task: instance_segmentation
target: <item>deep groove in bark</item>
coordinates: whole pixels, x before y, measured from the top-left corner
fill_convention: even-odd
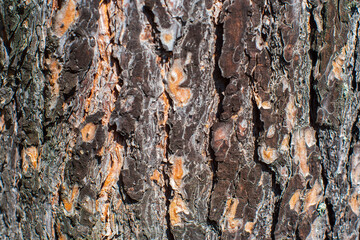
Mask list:
[[[10,55],[11,51],[11,45],[9,40],[7,36],[5,26],[4,27],[5,20],[2,14],[0,12],[0,38],[3,40],[4,44],[5,47],[8,55]]]
[[[358,35],[359,33],[359,22],[357,22],[356,31],[356,38],[354,54],[354,60],[352,72],[352,82],[351,80],[352,91],[355,92],[359,90],[360,88],[360,86],[358,86],[360,83],[357,82],[357,74],[356,69],[358,64],[359,65],[358,61],[359,43]]]
[[[166,234],[169,240],[173,240],[175,239],[171,231],[171,224],[169,211],[170,209],[170,202],[172,195],[173,191],[170,185],[170,179],[168,175],[167,174],[165,169],[163,169],[163,173],[165,182],[164,186],[165,190],[166,204],[167,213],[166,211],[166,223],[167,225]],[[166,166],[165,164],[167,170],[169,168],[169,164],[168,164]]]
[[[299,229],[297,226],[295,233],[295,239],[297,240],[301,240],[301,238],[299,233]]]
[[[166,210],[167,208],[166,215],[166,220],[167,226],[166,233],[169,240],[173,240],[175,239],[171,231],[172,226],[171,228],[170,213],[170,201],[172,197],[173,193],[173,190],[170,184],[170,178],[168,175],[169,172],[171,168],[171,166],[169,162],[167,162],[167,163],[163,165],[163,174],[165,183],[164,183],[166,202]],[[166,157],[168,160],[169,146],[168,148],[169,140],[169,135],[170,129],[169,125],[166,125],[166,128],[165,128],[168,135],[166,147]]]
[[[330,240],[330,234],[329,230],[326,230],[325,232],[325,236],[324,240]]]
[[[221,71],[219,64],[219,60],[222,52],[223,43],[224,25],[223,23],[219,23],[215,25],[216,44],[215,42],[215,64],[213,74],[213,76],[215,84],[215,88],[219,97],[219,102],[218,106],[217,113],[216,112],[217,119],[220,119],[220,116],[223,111],[224,92],[227,86],[230,82],[230,79],[226,78],[223,77]]]
[[[211,159],[210,163],[210,167],[212,171],[213,174],[212,183],[211,189],[211,193],[213,193],[214,187],[217,182],[217,177],[216,173],[218,168],[218,164],[216,160],[215,161],[216,157],[214,151],[211,146],[212,136],[213,131],[212,128],[210,128],[209,137],[208,151]],[[210,195],[208,203],[208,209],[207,220],[207,224],[213,228],[217,233],[218,231],[219,236],[221,236],[221,230],[217,222],[210,219],[211,205],[211,200],[212,196]]]
[[[213,174],[212,180],[211,193],[213,193],[214,187],[217,182],[217,177],[216,173],[218,168],[218,162],[217,164],[215,153],[212,147],[211,146],[213,130],[211,126],[209,134],[208,150],[210,157],[211,161],[210,162],[210,167]],[[217,222],[212,220],[210,220],[211,204],[211,195],[210,195],[208,203],[208,208],[207,221],[208,225],[212,226],[213,229],[219,233],[220,236],[221,234],[220,229]]]
[[[324,164],[321,164],[322,168],[321,170],[321,174],[323,182],[324,188],[324,195],[326,192],[328,184],[328,180],[326,175],[325,168]]]
[[[271,230],[271,238],[274,240],[276,239],[275,233],[277,224],[278,222],[279,215],[281,202],[282,199],[279,197],[276,201],[275,203],[273,215],[273,220]],[[279,195],[278,193],[277,195]]]
[[[167,227],[166,232],[167,238],[170,240],[174,240],[175,238],[173,235],[171,231],[170,210],[170,201],[173,195],[173,190],[170,184],[170,179],[169,175],[168,175],[171,170],[171,165],[169,162],[169,153],[171,153],[169,146],[170,140],[170,136],[171,126],[169,122],[168,123],[169,119],[165,124],[165,129],[164,129],[167,136],[166,143],[165,154],[167,161],[168,162],[162,163],[162,173],[164,177],[164,186],[166,202],[165,201],[166,207],[166,217],[165,215]],[[164,93],[169,102],[170,107],[168,111],[168,115],[174,109],[173,106],[173,102],[171,98],[165,90]]]
[[[331,231],[332,233],[334,230],[334,228],[336,221],[335,213],[333,209],[333,205],[330,202],[328,198],[326,198],[325,201],[325,203],[327,207],[328,213],[328,217],[330,225]]]
[[[158,27],[156,23],[155,22],[155,16],[151,8],[147,6],[144,6],[143,9],[143,13],[146,17],[148,21],[151,26],[152,30],[152,36],[154,40],[154,42],[156,46],[155,52],[161,59],[163,64],[164,63],[169,62],[172,57],[173,54],[172,51],[168,51],[164,48],[160,39],[159,38],[160,30],[159,32]]]
[[[316,23],[314,17],[314,10],[313,6],[310,10],[310,17],[309,21],[310,29],[310,34],[309,39],[310,45],[310,49],[308,52],[308,54],[310,58],[312,69],[311,67],[310,78],[310,98],[309,102],[310,104],[309,108],[310,120],[310,126],[311,126],[316,130],[316,132],[319,127],[317,123],[317,113],[319,106],[320,108],[320,104],[318,101],[318,97],[316,89],[317,84],[317,80],[315,79],[314,72],[314,68],[316,68],[316,66],[318,59],[318,52],[316,49],[316,34],[317,28]]]
[[[275,239],[275,233],[276,227],[278,220],[280,209],[282,191],[279,183],[277,183],[276,177],[276,173],[275,171],[271,169],[271,167],[260,160],[258,152],[259,142],[260,133],[264,131],[264,124],[261,120],[261,115],[260,110],[257,105],[254,98],[252,99],[253,109],[253,115],[254,127],[253,131],[255,144],[254,153],[254,162],[260,164],[263,171],[268,173],[271,175],[272,179],[272,189],[275,195],[275,202],[274,211],[272,215],[273,219],[272,220],[271,232],[270,234],[272,239]]]
[[[220,116],[223,111],[223,105],[224,93],[226,86],[230,83],[230,79],[224,78],[222,75],[221,70],[219,64],[219,60],[222,52],[224,27],[223,23],[215,24],[215,20],[214,22],[216,39],[215,46],[215,58],[213,76],[214,81],[215,85],[215,89],[219,98],[219,102],[217,107],[216,116],[216,121],[221,121]],[[213,173],[211,192],[212,193],[217,182],[217,176],[218,164],[216,160],[215,152],[211,146],[212,139],[213,129],[214,128],[210,127],[208,142],[209,143],[208,147],[208,151],[211,159],[210,166]],[[210,220],[209,215],[210,215],[211,201],[212,197],[211,194],[208,203],[208,209],[207,222],[209,226],[211,226],[221,237],[222,233],[220,227],[216,221]]]

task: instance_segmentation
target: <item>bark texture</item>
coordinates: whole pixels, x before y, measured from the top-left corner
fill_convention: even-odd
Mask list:
[[[360,206],[360,78],[359,18],[360,4],[356,1],[330,0],[45,0],[0,0],[0,239],[287,239],[358,239]]]

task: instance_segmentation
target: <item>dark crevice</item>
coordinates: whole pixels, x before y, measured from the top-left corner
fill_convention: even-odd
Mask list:
[[[172,152],[169,147],[170,143],[170,134],[172,126],[169,120],[166,121],[164,130],[167,137],[166,141],[165,156],[167,160],[166,162],[162,162],[162,174],[164,178],[164,192],[166,200],[165,204],[166,206],[166,216],[165,216],[167,228],[166,231],[167,239],[172,240],[176,239],[171,231],[172,226],[171,228],[170,212],[169,214],[171,200],[173,196],[174,192],[170,184],[170,180],[169,173],[171,170],[171,165],[168,160],[169,156]],[[169,115],[174,108],[174,104],[168,93],[165,90],[164,93],[169,102],[170,107],[168,111]]]
[[[327,2],[324,2],[322,7],[321,10],[322,23],[323,23],[322,28],[324,31],[327,27],[327,25],[326,24],[328,20],[327,19],[326,13],[327,11]]]
[[[171,169],[171,165],[168,160],[167,162],[163,164],[163,170],[162,168],[165,183],[164,185],[166,201],[166,219],[167,227],[166,231],[167,239],[171,240],[175,239],[171,231],[171,227],[170,212],[169,214],[170,208],[170,201],[173,195],[173,190],[170,184],[170,178],[168,173]],[[171,126],[167,123],[166,122],[165,129],[166,135],[168,136],[166,140],[166,159],[169,159],[169,155],[170,151],[169,146],[169,142]],[[168,96],[167,96],[169,100],[170,102],[170,97]],[[173,109],[172,104],[171,105],[171,109]]]
[[[331,230],[333,233],[334,225],[335,227],[336,218],[335,213],[333,209],[333,206],[328,199],[327,197],[325,200],[326,207],[327,205],[328,217],[329,221]]]
[[[253,133],[255,141],[254,146],[255,144],[254,153],[254,162],[255,162],[261,166],[263,172],[266,172],[271,175],[272,181],[272,189],[275,195],[275,202],[274,211],[272,217],[271,236],[272,239],[275,239],[275,232],[278,221],[280,209],[282,192],[280,184],[277,182],[276,178],[276,174],[274,170],[268,165],[261,161],[259,158],[258,150],[259,146],[259,141],[260,133],[264,131],[264,124],[262,120],[261,119],[261,114],[260,110],[257,105],[254,98],[252,99],[253,109],[253,120],[254,124]]]
[[[358,53],[357,54],[358,43],[356,43],[356,49],[354,53],[354,66],[352,72],[352,82],[351,87],[352,85],[352,91],[356,92],[358,88],[357,87],[357,80],[356,82],[357,74],[356,67],[357,63]]]
[[[330,239],[330,234],[329,230],[326,230],[325,232],[325,236],[324,240],[330,240],[331,238]]]
[[[118,83],[121,88],[123,85],[123,79],[121,77],[122,72],[122,68],[121,67],[118,59],[112,56],[110,56],[110,65],[114,70],[115,72],[118,77]]]
[[[281,202],[281,198],[278,198],[275,203],[275,205],[273,215],[271,230],[271,239],[274,240],[276,239],[275,234],[276,227],[278,222],[279,215]]]
[[[358,36],[359,32],[358,31],[359,26],[359,22],[357,22],[356,27],[356,38],[355,45],[354,58],[354,62],[352,72],[352,82],[351,87],[352,85],[352,91],[354,92],[359,90],[360,88],[360,83],[357,82],[357,72],[360,67],[359,65],[358,58],[359,45]]]
[[[252,101],[253,107],[253,120],[254,124],[253,129],[253,135],[255,139],[255,148],[254,157],[255,161],[261,161],[259,160],[258,151],[258,138],[260,137],[260,133],[264,131],[264,123],[261,119],[261,114],[260,110],[257,105],[255,100],[253,97]]]
[[[117,86],[115,86],[113,92],[115,99],[118,99],[120,94],[121,88],[123,87],[124,83],[124,81],[121,75],[123,70],[121,67],[118,59],[112,56],[110,56],[110,65],[114,70],[116,74],[118,82],[117,80],[117,83],[119,87],[120,85],[120,89],[117,88]]]
[[[215,84],[215,88],[219,97],[219,102],[216,117],[217,115],[217,119],[220,119],[220,116],[223,111],[223,107],[224,93],[226,88],[230,82],[230,78],[224,78],[222,75],[221,70],[219,65],[219,61],[222,51],[223,43],[224,25],[223,23],[219,23],[215,25],[215,33],[216,37],[215,48],[215,64],[213,74],[213,76]]]
[[[135,204],[139,202],[133,199],[127,194],[125,189],[124,187],[124,183],[122,178],[122,174],[121,173],[119,179],[117,183],[120,191],[119,190],[120,194],[120,195],[124,204],[129,205]]]
[[[159,34],[161,33],[158,29],[158,27],[155,21],[155,16],[151,8],[147,6],[144,6],[143,9],[143,13],[146,17],[152,29],[152,36],[154,40],[154,42],[156,46],[155,52],[161,59],[161,61],[163,64],[169,62],[173,55],[172,51],[167,51],[164,47],[160,39],[159,38]]]
[[[213,128],[210,128],[208,144],[208,150],[210,157],[211,161],[210,162],[210,167],[213,174],[212,182],[211,193],[213,193],[214,189],[215,186],[218,180],[217,178],[218,162],[217,164],[215,153],[212,147],[211,146],[212,138]],[[212,227],[215,232],[217,232],[218,236],[221,236],[221,230],[217,222],[213,220],[210,219],[211,205],[211,195],[208,202],[208,209],[207,224]]]
[[[11,52],[11,45],[9,39],[8,39],[5,27],[5,20],[2,14],[0,12],[0,37],[3,41],[8,57],[9,56]]]
[[[165,182],[164,186],[165,190],[166,204],[167,213],[166,214],[166,219],[167,227],[166,231],[167,239],[172,240],[174,240],[175,239],[171,231],[171,223],[169,211],[170,209],[170,201],[172,197],[173,193],[173,191],[170,185],[170,179],[164,168],[163,170],[163,174]],[[167,164],[166,166],[168,166]]]
[[[222,52],[223,43],[224,25],[221,21],[216,25],[214,21],[216,39],[215,46],[215,58],[213,76],[215,87],[219,100],[216,112],[216,122],[221,121],[220,116],[223,111],[223,107],[224,93],[227,86],[230,82],[230,79],[223,77],[221,71],[219,64],[219,60]],[[213,127],[210,128],[208,143],[208,152],[211,160],[210,163],[210,167],[213,174],[211,190],[211,193],[213,193],[216,184],[218,180],[217,177],[218,164],[216,160],[215,152],[211,145],[213,131]],[[219,225],[216,221],[210,219],[211,205],[211,200],[212,196],[210,196],[208,203],[208,210],[207,223],[220,237],[222,234],[221,229]]]
[[[328,129],[329,127],[325,125],[320,125],[317,121],[317,113],[320,106],[319,97],[317,91],[317,80],[314,75],[315,75],[315,69],[319,60],[319,53],[317,49],[318,48],[317,37],[317,31],[318,33],[317,25],[315,19],[314,11],[317,6],[311,4],[311,8],[309,9],[310,15],[309,21],[310,31],[309,39],[310,43],[310,48],[308,52],[309,57],[311,62],[310,83],[310,91],[309,108],[310,126],[315,130],[316,146],[321,150],[320,143],[320,137],[319,139],[320,130]],[[326,196],[328,184],[328,177],[326,171],[325,162],[320,160],[321,168],[321,176],[324,187],[323,193],[325,197]],[[326,9],[324,5],[321,10],[321,14],[324,21],[323,22],[324,26],[322,27],[325,28]]]
[[[326,192],[328,184],[328,180],[326,174],[324,164],[320,165],[322,166],[321,170],[321,174],[323,182],[324,188],[324,195]]]
[[[310,17],[309,21],[310,29],[311,30],[309,38],[310,44],[310,49],[308,52],[311,62],[312,68],[310,74],[310,101],[309,99],[310,104],[309,108],[310,112],[309,111],[310,119],[310,126],[312,126],[316,131],[319,127],[316,121],[317,121],[317,112],[320,106],[316,89],[317,85],[317,81],[315,78],[314,74],[319,54],[317,50],[315,49],[317,48],[316,43],[317,45],[316,38],[317,26],[315,20],[313,10],[314,12],[314,8],[313,5],[310,11]]]
[[[338,17],[339,25],[341,24],[341,13],[340,4],[340,0],[337,0],[337,13]]]
[[[299,233],[299,229],[297,226],[295,233],[295,239],[297,240],[301,240],[301,238]]]
[[[355,14],[355,13],[359,13],[358,9],[356,5],[352,5],[351,7],[350,5],[351,15],[351,16]]]
[[[64,93],[63,95],[64,99],[64,102],[68,102],[67,103],[71,101],[73,95],[74,96],[75,96],[77,88],[76,86],[72,88],[68,93]]]

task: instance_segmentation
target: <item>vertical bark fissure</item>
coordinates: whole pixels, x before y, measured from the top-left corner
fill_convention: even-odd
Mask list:
[[[277,197],[279,198],[275,201],[274,211],[272,216],[273,218],[273,220],[271,230],[271,236],[272,240],[275,240],[276,238],[275,234],[276,228],[278,222],[280,209],[281,201],[282,201],[281,197]],[[275,195],[280,196],[281,196],[281,191],[279,194],[279,192]],[[278,186],[277,188],[279,189],[280,187]]]
[[[10,40],[7,35],[5,28],[5,21],[4,16],[3,16],[0,11],[0,37],[2,40],[4,44],[5,50],[6,48],[7,55],[10,55],[11,51],[11,47]]]
[[[216,111],[216,120],[212,123],[217,122],[221,122],[220,117],[223,110],[224,90],[225,92],[226,86],[230,83],[230,79],[222,77],[222,74],[219,63],[219,60],[221,56],[223,44],[224,42],[223,38],[224,30],[224,24],[218,19],[216,24],[216,19],[213,19],[213,26],[215,29],[215,35],[216,39],[215,44],[215,52],[214,50],[215,56],[214,63],[213,78],[217,95],[219,100]],[[208,150],[211,160],[210,164],[210,168],[212,172],[212,180],[211,193],[213,193],[216,184],[218,180],[217,177],[218,164],[216,160],[215,152],[211,145],[213,132],[213,128],[211,125],[208,138]],[[221,228],[218,223],[210,219],[211,205],[210,206],[212,195],[210,195],[208,202],[208,210],[207,221],[208,225],[212,227],[217,233],[220,238],[222,234]]]
[[[358,59],[359,43],[358,35],[359,33],[359,22],[357,22],[356,30],[355,47],[354,56],[354,60],[352,72],[352,79],[351,83],[352,89],[353,92],[357,92],[360,88],[358,85],[360,83],[357,83],[357,74],[356,69],[358,64]]]
[[[310,122],[310,126],[313,127],[316,132],[318,132],[319,127],[316,121],[317,121],[317,111],[320,105],[319,101],[318,103],[318,98],[316,89],[317,85],[317,80],[316,80],[314,75],[315,71],[314,70],[316,67],[318,59],[318,53],[316,44],[317,44],[316,40],[316,36],[317,26],[314,17],[314,6],[310,5],[313,7],[309,10],[310,12],[309,24],[310,26],[310,34],[309,36],[310,48],[308,52],[311,64],[310,79],[310,96],[309,103],[310,101],[309,108]]]
[[[211,126],[209,133],[208,142],[208,150],[210,158],[210,168],[212,172],[212,181],[211,192],[210,196],[208,200],[208,205],[207,224],[213,228],[218,234],[220,237],[221,235],[221,230],[219,227],[217,222],[210,219],[211,206],[210,202],[211,203],[212,194],[214,190],[215,185],[217,182],[217,173],[218,165],[216,159],[215,153],[211,145],[212,139],[213,130]]]
[[[271,239],[275,239],[275,234],[276,226],[278,221],[280,209],[282,191],[280,185],[276,180],[276,173],[271,167],[260,160],[258,151],[259,145],[259,139],[260,135],[264,130],[264,124],[261,118],[261,114],[260,110],[257,105],[255,100],[255,96],[253,95],[252,103],[253,107],[253,121],[254,127],[253,131],[254,139],[254,162],[258,164],[262,167],[262,171],[266,172],[270,174],[272,179],[272,189],[274,193],[275,197],[275,201],[274,210],[272,214],[272,219],[271,234],[270,232]],[[253,79],[251,78],[251,86],[253,83]]]
[[[172,227],[171,228],[170,209],[171,199],[173,194],[173,190],[170,184],[170,176],[168,175],[171,171],[171,165],[169,162],[169,153],[171,153],[169,146],[170,142],[170,134],[171,126],[168,119],[167,118],[167,122],[165,124],[165,133],[167,137],[166,142],[166,146],[165,150],[166,162],[162,164],[162,171],[164,178],[164,186],[166,202],[165,201],[166,207],[166,223],[167,225],[166,234],[169,240],[174,240],[175,238],[171,231]],[[174,109],[173,107],[173,103],[171,98],[165,90],[164,92],[169,102],[170,108],[169,106],[168,115]]]
[[[299,229],[297,226],[295,233],[295,239],[297,240],[301,240],[300,233],[299,234]]]
[[[317,112],[320,106],[317,90],[317,80],[315,76],[314,76],[317,65],[319,55],[317,42],[317,38],[316,34],[318,30],[317,25],[315,21],[314,10],[316,6],[311,5],[309,22],[310,28],[310,34],[309,38],[310,44],[310,49],[308,53],[310,58],[312,67],[310,74],[310,108],[309,106],[310,114],[310,126],[315,130],[316,144],[320,150],[320,132],[330,128],[329,126],[320,125],[317,121]],[[324,160],[321,160],[321,167],[322,165],[321,174],[324,188],[323,193],[327,210],[327,213],[330,226],[330,232],[327,233],[328,236],[332,236],[336,220],[334,211],[333,206],[327,196],[327,190],[329,182],[328,177],[326,171],[327,171]],[[324,5],[321,11],[321,13],[324,21],[323,22],[325,25],[326,9]],[[325,28],[325,26],[322,27]]]
[[[170,147],[169,149],[171,125],[168,118],[165,125],[165,136],[167,137],[166,142],[165,152],[166,162],[162,162],[161,165],[162,169],[162,173],[164,177],[164,188],[166,213],[165,217],[166,221],[166,232],[167,238],[171,240],[175,239],[175,238],[171,230],[172,228],[171,223],[170,212],[170,208],[171,200],[173,196],[173,190],[170,184],[170,178],[169,174],[171,173],[171,164],[169,160]],[[155,52],[161,59],[161,64],[167,63],[171,60],[172,56],[172,51],[167,51],[164,47],[159,37],[160,32],[157,25],[155,21],[155,17],[154,13],[151,8],[147,6],[143,6],[142,11],[150,25],[152,30],[152,35],[155,46]],[[169,103],[169,108],[167,114],[171,113],[174,108],[174,103],[169,95],[165,89],[164,93]]]
[[[219,61],[222,51],[223,44],[224,42],[223,38],[224,30],[224,23],[220,22],[216,24],[215,25],[215,33],[216,37],[215,48],[215,64],[213,74],[214,81],[215,83],[215,87],[217,94],[219,98],[219,102],[217,111],[216,115],[219,122],[220,120],[220,116],[223,111],[224,92],[227,86],[230,82],[230,78],[224,78],[221,72]]]
[[[326,206],[328,213],[328,217],[330,225],[331,232],[333,232],[336,220],[336,218],[333,206],[330,202],[328,198],[326,198],[325,201]]]
[[[147,6],[144,6],[142,11],[149,23],[152,29],[152,36],[154,40],[154,45],[155,43],[156,47],[155,51],[157,55],[161,58],[163,64],[164,63],[169,62],[172,56],[172,51],[167,51],[164,47],[159,37],[160,32],[155,21],[155,16],[151,8]]]
[[[340,1],[342,0],[337,0],[337,12],[339,24],[341,24],[341,16],[340,5]]]

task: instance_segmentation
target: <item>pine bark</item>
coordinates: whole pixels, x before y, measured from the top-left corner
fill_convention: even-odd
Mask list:
[[[0,239],[358,239],[360,206],[360,133],[359,110],[360,104],[359,3],[355,1],[331,0],[127,0],[0,0]]]

